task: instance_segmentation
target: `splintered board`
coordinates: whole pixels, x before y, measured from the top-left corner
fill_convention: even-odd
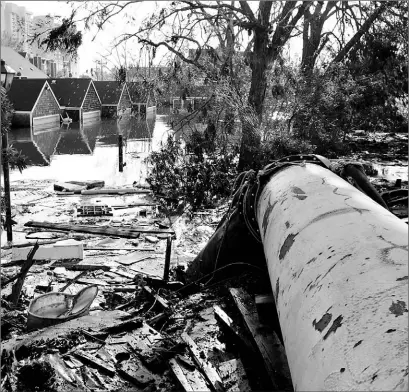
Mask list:
[[[161,234],[165,233],[168,234],[175,234],[173,230],[166,229],[162,229],[139,227],[134,227],[130,229],[123,228],[107,227],[108,226],[100,227],[86,225],[54,223],[50,222],[44,222],[30,221],[24,224],[26,227],[30,227],[45,228],[51,230],[69,231],[101,235],[113,236],[127,238],[138,238],[140,235],[140,233]]]
[[[112,208],[107,206],[107,205],[98,206],[92,205],[86,205],[78,207],[77,208],[77,215],[78,217],[91,216],[113,216],[112,209]]]
[[[262,358],[274,390],[293,391],[293,388],[285,350],[275,332],[269,327],[261,324],[258,318],[257,310],[254,302],[248,293],[241,289],[233,288],[229,288],[230,294],[242,316],[244,322],[251,335],[254,342]]]

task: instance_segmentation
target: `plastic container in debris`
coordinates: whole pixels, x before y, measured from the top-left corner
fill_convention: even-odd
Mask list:
[[[83,289],[74,295],[60,292],[52,292],[41,295],[32,300],[29,306],[27,321],[27,330],[32,330],[54,325],[88,314],[91,305],[98,293],[98,287],[94,284]]]

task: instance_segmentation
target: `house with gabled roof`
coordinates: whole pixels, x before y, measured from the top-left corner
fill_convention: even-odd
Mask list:
[[[12,120],[12,126],[17,127],[51,127],[60,125],[60,105],[49,84],[46,79],[15,79],[11,86],[8,96],[13,105],[15,111]]]
[[[64,118],[68,116],[75,122],[79,122],[99,120],[101,116],[101,101],[95,87],[94,83],[91,79],[83,78],[60,78],[55,79],[49,79],[49,83],[61,107],[62,115]]]
[[[148,116],[156,113],[156,104],[152,93],[150,89],[142,82],[126,82],[130,94],[132,105],[132,110],[134,114],[140,115],[144,115]]]
[[[102,108],[101,116],[110,118],[113,117],[117,117],[121,114],[130,113],[132,107],[131,98],[128,88],[126,84],[122,84],[116,81],[93,81],[95,86],[98,94],[101,100]]]

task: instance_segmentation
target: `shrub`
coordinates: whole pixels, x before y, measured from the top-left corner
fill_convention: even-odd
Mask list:
[[[182,148],[182,142],[174,140],[171,135],[161,150],[154,152],[146,159],[150,168],[147,180],[155,195],[164,198],[167,203],[168,207],[175,208],[182,202],[187,202],[195,209],[203,207],[213,207],[219,198],[229,196],[232,183],[236,175],[235,162],[237,151],[224,152],[218,151],[209,151],[208,146],[203,145],[203,137],[199,138],[197,133],[187,143],[186,148]]]

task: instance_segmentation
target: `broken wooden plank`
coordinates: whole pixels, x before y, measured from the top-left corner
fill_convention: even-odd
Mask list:
[[[209,361],[208,362],[207,355],[202,351],[200,351],[196,344],[190,336],[185,332],[181,336],[182,340],[188,345],[189,350],[193,357],[195,362],[199,367],[211,385],[214,390],[220,392],[225,391],[223,383],[220,376],[217,371]]]
[[[88,271],[82,271],[81,273],[77,275],[73,278],[69,280],[67,284],[60,289],[59,292],[62,292],[68,288],[68,287],[74,283],[80,278],[86,274],[87,274]]]
[[[246,336],[243,335],[238,326],[227,314],[226,312],[217,305],[213,307],[216,320],[218,320],[222,325],[226,329],[230,332],[234,339],[235,339],[236,343],[243,344],[247,350],[254,351],[253,347],[251,343]]]
[[[97,368],[105,372],[111,376],[115,376],[115,369],[105,363],[94,356],[92,356],[80,350],[75,352],[74,351],[73,355],[86,364],[88,364]]]
[[[64,191],[73,192],[77,194],[80,194],[82,189],[83,190],[106,186],[104,181],[96,180],[92,180],[90,181],[76,181],[58,182],[54,184],[54,190],[57,191]]]
[[[248,378],[243,365],[240,359],[233,359],[228,361],[222,362],[218,367],[220,375],[225,385],[229,385],[226,392],[241,391],[252,391],[248,381]]]
[[[169,364],[174,375],[179,382],[182,387],[184,391],[188,392],[193,391],[197,392],[201,391],[205,391],[209,389],[202,375],[196,370],[183,370],[182,368],[176,360],[176,359],[172,358],[169,362]],[[194,373],[196,373],[194,377]]]
[[[103,189],[96,189],[82,190],[81,193],[83,195],[89,195],[110,194],[119,195],[126,194],[149,194],[153,192],[150,190],[145,189],[125,188],[117,188],[119,189],[111,188],[105,188]]]
[[[141,248],[129,247],[117,248],[99,247],[84,247],[84,250],[89,250],[108,251],[119,251],[123,250],[130,251],[154,251],[157,249],[153,248]]]
[[[128,381],[140,387],[144,387],[154,381],[154,377],[142,364],[135,356],[132,360],[125,361],[120,363],[117,367],[118,373],[122,377]]]
[[[229,291],[237,307],[241,314],[246,326],[252,337],[262,358],[267,372],[274,389],[286,391],[293,390],[290,372],[285,351],[278,337],[272,328],[261,324],[258,319],[257,312],[254,302],[250,296],[243,289],[230,288]]]
[[[169,308],[169,304],[168,301],[163,298],[159,295],[154,292],[150,287],[145,285],[143,288],[145,292],[146,292],[155,298],[155,301],[165,310]]]
[[[67,262],[60,262],[58,261],[54,263],[53,262],[52,267],[63,267],[67,269],[67,270],[78,271],[98,271],[96,270],[108,271],[112,268],[111,267],[103,265],[93,264],[82,264]]]
[[[13,285],[12,290],[11,297],[11,301],[14,306],[17,306],[18,301],[20,297],[21,292],[24,282],[26,276],[29,270],[34,263],[34,257],[36,252],[39,248],[40,247],[38,243],[37,242],[29,253],[27,257],[27,260],[22,267],[20,271],[19,276],[15,284]]]
[[[143,326],[143,322],[141,317],[137,316],[129,320],[124,321],[112,326],[102,328],[101,331],[110,333],[112,334],[121,332],[126,331],[130,331]]]
[[[84,225],[70,224],[66,224],[47,222],[42,222],[30,221],[25,224],[26,227],[34,227],[51,229],[65,231],[69,231],[102,235],[113,236],[127,238],[138,238],[140,235],[140,233],[161,233],[174,234],[173,230],[141,228],[143,227],[128,229],[108,227],[99,227]]]
[[[116,261],[121,264],[126,266],[134,264],[145,260],[151,258],[156,257],[156,255],[140,255],[130,254],[132,255],[128,255],[121,257],[119,257]],[[137,250],[136,248],[135,251]]]

